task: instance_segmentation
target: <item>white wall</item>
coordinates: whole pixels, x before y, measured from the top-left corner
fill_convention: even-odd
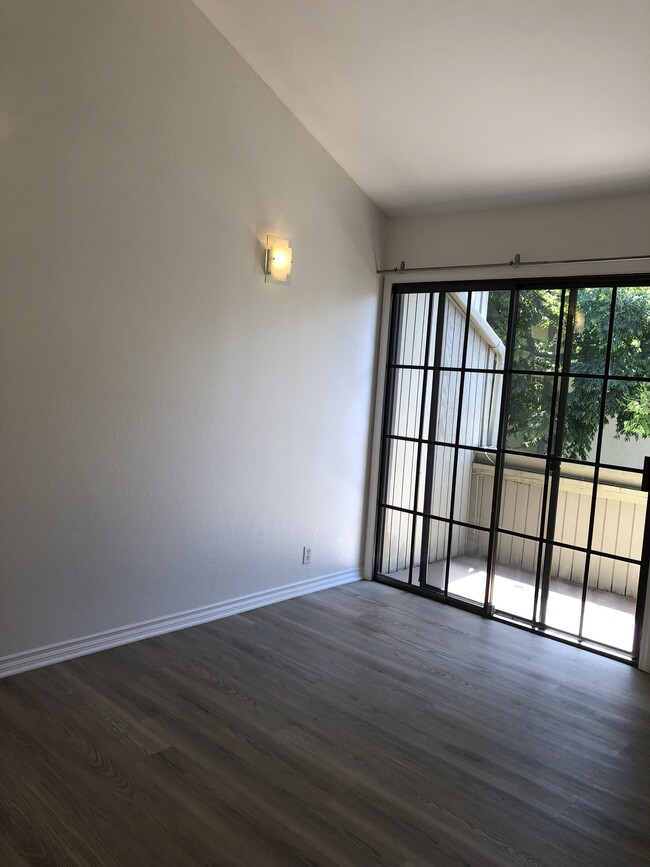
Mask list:
[[[539,260],[639,255],[650,254],[650,193],[628,196],[596,199],[550,205],[455,213],[450,215],[393,219],[389,222],[386,267],[396,268],[403,259],[408,267],[484,263],[509,261],[519,252],[523,260]],[[650,272],[650,261],[618,265],[618,270]],[[609,273],[612,269],[602,265],[571,268],[571,273]],[[486,272],[479,274],[466,274],[466,278],[475,277],[503,276]],[[558,267],[553,273],[569,273],[567,266]],[[444,279],[455,279],[451,271]],[[518,276],[512,271],[505,276]]]
[[[2,0],[0,99],[1,243],[0,504],[0,656],[358,566],[360,561],[379,284],[375,271],[385,221],[379,212],[248,67],[189,0],[56,0]],[[293,240],[295,264],[291,287],[265,285],[255,245],[266,230],[284,234]],[[301,566],[302,544],[313,545],[313,565]]]

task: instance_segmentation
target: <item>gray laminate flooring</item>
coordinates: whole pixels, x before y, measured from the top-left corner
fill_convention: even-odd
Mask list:
[[[185,866],[199,865],[399,865],[405,867],[520,865],[631,867],[650,863],[650,677],[628,666],[378,584],[360,582],[0,681],[0,865]]]

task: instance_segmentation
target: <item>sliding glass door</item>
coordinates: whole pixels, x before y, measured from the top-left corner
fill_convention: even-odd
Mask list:
[[[650,281],[578,284],[567,280],[563,283],[405,285],[393,290],[384,405],[375,567],[375,577],[425,594],[630,659],[637,657],[640,619],[648,576],[647,490],[650,448],[650,305]]]

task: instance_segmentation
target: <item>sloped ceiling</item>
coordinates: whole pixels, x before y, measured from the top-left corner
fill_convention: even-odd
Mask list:
[[[650,0],[271,0],[194,0],[209,19],[333,157],[387,214],[402,215],[586,197],[650,189]]]

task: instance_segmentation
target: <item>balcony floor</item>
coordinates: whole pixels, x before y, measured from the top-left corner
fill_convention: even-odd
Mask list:
[[[589,587],[585,609],[584,638],[630,653],[633,645],[636,599]],[[493,600],[497,611],[529,620],[533,617],[535,575],[530,572],[505,565],[497,565]],[[546,623],[551,628],[574,635],[578,633],[582,589],[579,584],[552,578],[548,602]],[[483,602],[486,576],[484,559],[458,555],[450,561],[449,594],[474,602]],[[445,561],[439,561],[429,564],[427,582],[431,587],[441,589],[444,585]],[[408,580],[408,570],[401,570],[390,574],[391,578],[402,581]]]

